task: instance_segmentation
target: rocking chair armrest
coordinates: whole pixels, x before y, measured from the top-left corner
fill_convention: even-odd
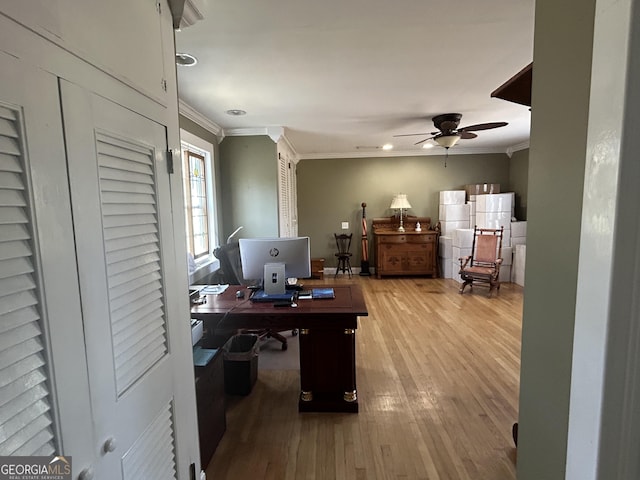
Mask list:
[[[460,264],[460,268],[463,269],[466,267],[469,262],[471,258],[471,256],[467,256],[463,257],[460,257],[459,260]]]
[[[496,259],[496,263],[495,261],[497,267],[500,267],[503,261],[503,259],[501,258]]]

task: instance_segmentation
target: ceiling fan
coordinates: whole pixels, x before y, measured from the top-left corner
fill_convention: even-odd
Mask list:
[[[434,125],[439,131],[427,133],[423,133],[396,135],[394,137],[426,135],[432,135],[415,143],[416,146],[429,140],[433,140],[439,145],[447,149],[453,146],[461,139],[472,139],[478,137],[473,131],[487,130],[506,126],[508,122],[494,122],[471,125],[461,128],[457,128],[462,117],[462,114],[456,113],[439,114],[432,118]]]

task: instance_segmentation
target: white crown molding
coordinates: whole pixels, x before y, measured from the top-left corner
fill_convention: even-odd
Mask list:
[[[179,113],[190,120],[217,136],[219,144],[225,136],[225,133],[221,127],[201,113],[182,100],[180,98],[179,103]]]
[[[440,147],[435,147],[430,149],[402,150],[393,150],[389,151],[377,150],[370,150],[358,152],[326,153],[298,154],[300,160],[305,159],[327,159],[346,158],[397,157],[420,156],[445,156],[446,152],[444,148]],[[506,151],[498,151],[494,148],[454,148],[449,149],[449,156],[458,155],[489,154],[506,154]]]
[[[244,128],[224,129],[225,136],[256,136],[265,135],[270,137],[274,143],[277,143],[284,134],[285,130],[284,127],[256,127],[252,128]]]
[[[199,21],[205,19],[200,9],[196,4],[196,0],[185,0],[182,16],[180,23],[180,29],[186,28],[194,24]]]
[[[526,149],[530,147],[530,142],[531,141],[527,140],[521,143],[508,147],[506,151],[506,154],[511,158],[514,153],[518,151]]]

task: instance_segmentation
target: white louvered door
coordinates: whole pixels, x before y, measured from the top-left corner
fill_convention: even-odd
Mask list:
[[[172,288],[173,248],[169,178],[166,168],[166,134],[163,126],[69,83],[62,82],[61,89],[74,221],[92,403],[99,461],[95,466],[96,478],[135,480],[177,478],[175,463],[175,401],[172,388],[193,388],[193,378],[176,378],[172,350],[166,290]],[[184,318],[182,327],[187,328],[188,318]]]
[[[0,184],[0,455],[73,455],[74,465],[79,466],[91,463],[91,419],[78,286],[57,78],[14,57],[0,52]]]

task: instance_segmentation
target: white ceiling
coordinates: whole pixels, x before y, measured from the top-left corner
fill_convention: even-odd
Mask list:
[[[478,123],[508,121],[507,127],[477,132],[476,139],[461,140],[449,153],[507,152],[525,147],[529,138],[530,108],[491,97],[490,93],[533,60],[534,0],[320,0],[198,0],[196,4],[204,19],[176,33],[177,51],[194,55],[199,60],[195,67],[178,67],[179,99],[230,134],[266,131],[266,127],[284,127],[285,135],[300,158],[313,158],[444,153],[440,146],[427,151],[412,144],[426,137],[392,137],[398,134],[433,132],[433,115],[456,112],[463,114],[460,127]],[[247,115],[235,118],[224,113],[230,109],[244,109]],[[395,145],[390,154],[379,149],[386,142]]]

